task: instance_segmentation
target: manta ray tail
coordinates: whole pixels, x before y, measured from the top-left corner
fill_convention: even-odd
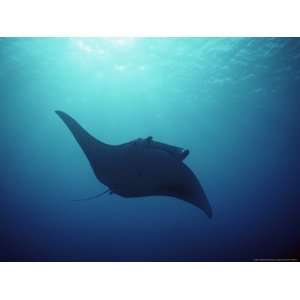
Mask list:
[[[93,196],[86,198],[79,199],[73,200],[71,201],[82,201],[95,199],[102,196],[107,193],[110,192],[110,189],[108,189],[103,192],[94,196]]]

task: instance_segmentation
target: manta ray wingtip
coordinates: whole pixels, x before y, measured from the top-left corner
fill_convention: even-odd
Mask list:
[[[205,213],[208,217],[210,219],[212,219],[213,216],[212,209],[209,205],[209,207],[207,207],[204,209],[203,209]]]
[[[55,110],[54,112],[58,115],[60,116],[66,114],[64,112],[59,110]]]
[[[206,213],[209,219],[212,219],[213,215],[211,210],[210,212]]]
[[[55,110],[55,112],[65,123],[71,120],[73,121],[73,120],[68,114],[64,112],[59,110]]]

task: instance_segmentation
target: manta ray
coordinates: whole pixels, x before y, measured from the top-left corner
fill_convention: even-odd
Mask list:
[[[151,137],[143,138],[139,138],[129,142],[118,145],[111,145],[101,142],[90,134],[76,121],[69,115],[61,111],[55,111],[69,129],[85,154],[95,175],[100,182],[108,187],[109,192],[124,197],[168,196],[183,200],[203,210],[206,215],[210,218],[212,217],[212,210],[204,191],[198,179],[192,171],[183,161],[189,155],[189,150],[156,141]]]

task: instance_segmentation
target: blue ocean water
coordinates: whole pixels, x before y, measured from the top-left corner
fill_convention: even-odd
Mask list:
[[[300,249],[300,179],[300,141],[300,39],[296,38],[0,38],[0,132],[1,136],[0,159],[1,176],[0,187],[0,261],[250,261],[260,259],[299,259]],[[101,198],[85,202],[73,202],[72,199],[88,197],[103,191],[106,187],[97,181],[84,154],[68,130],[53,111],[63,110],[73,117],[98,139],[110,144],[119,144],[141,137],[153,136],[157,140],[191,150],[185,162],[197,175],[213,208],[213,219],[208,219],[201,210],[177,199],[165,197],[151,197],[127,199],[107,194]]]

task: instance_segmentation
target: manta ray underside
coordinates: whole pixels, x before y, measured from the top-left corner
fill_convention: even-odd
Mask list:
[[[212,216],[212,209],[202,188],[197,178],[194,174],[183,162],[189,151],[184,149],[155,141],[150,137],[143,139],[137,139],[130,142],[118,145],[109,145],[101,142],[91,135],[84,129],[71,117],[65,113],[60,111],[55,111],[70,130],[85,154],[98,180],[109,188],[112,193],[125,197],[166,196],[174,197],[188,202],[198,207],[204,211],[210,219]]]

